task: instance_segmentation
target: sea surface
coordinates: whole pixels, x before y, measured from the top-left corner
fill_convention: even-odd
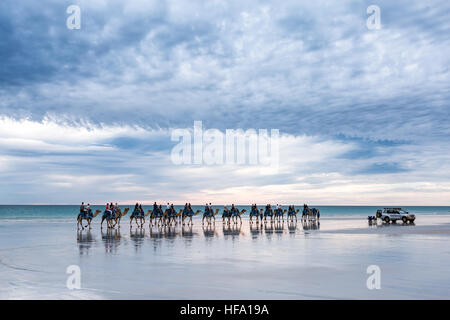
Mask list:
[[[0,205],[0,219],[13,220],[48,219],[73,219],[78,213],[80,205]],[[338,218],[351,218],[372,216],[376,214],[376,210],[386,207],[399,207],[404,209],[411,213],[419,215],[441,215],[450,214],[450,207],[440,206],[376,206],[322,206],[308,205],[312,208],[314,207],[319,209],[321,214],[322,219],[327,217]],[[247,216],[251,208],[249,205],[235,205],[240,210],[245,209],[247,213],[243,214]],[[93,211],[98,209],[104,211],[105,205],[91,205]],[[194,212],[198,209],[203,212],[205,206],[192,205]],[[221,214],[224,205],[213,205],[214,212],[218,208]],[[133,211],[134,205],[120,205],[121,209],[128,208]],[[149,209],[153,209],[153,205],[145,206],[144,204],[143,208],[145,212]],[[177,212],[185,206],[174,206]],[[295,206],[296,209],[302,209],[304,204]],[[264,208],[264,205],[259,205],[258,208]],[[287,209],[287,206],[282,206],[283,209]],[[164,210],[166,206],[162,204]],[[226,206],[230,209],[231,205]],[[276,206],[272,205],[273,209]]]
[[[91,229],[77,230],[76,219],[79,206],[0,206],[0,299],[450,299],[450,207],[403,207],[418,216],[415,224],[368,224],[367,217],[383,207],[329,206],[317,206],[321,212],[320,222],[285,221],[281,222],[251,223],[247,215],[243,215],[241,223],[224,224],[219,216],[215,224],[202,225],[201,216],[194,217],[193,225],[149,226],[148,218],[143,228],[131,227],[128,215],[123,218],[120,229],[101,229],[99,217],[95,218]],[[380,289],[369,289],[366,282],[371,275],[367,271],[370,266],[380,267]],[[74,289],[68,284],[74,266],[80,270],[80,289]],[[248,210],[249,206],[237,206]],[[145,211],[152,206],[144,206]]]

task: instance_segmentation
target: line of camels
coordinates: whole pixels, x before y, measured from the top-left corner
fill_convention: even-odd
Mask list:
[[[191,211],[186,212],[183,208],[177,212],[167,209],[163,212],[155,212],[149,209],[145,214],[133,212],[130,216],[130,228],[132,228],[134,219],[137,227],[143,228],[146,217],[150,216],[149,226],[159,225],[170,226],[179,222],[185,225],[187,219],[187,224],[193,224],[192,218],[200,214],[201,210]],[[297,215],[301,209],[292,210],[280,209],[268,209],[251,210],[249,217],[251,224],[255,218],[256,222],[265,221],[270,217],[270,222],[284,220],[284,215],[287,214],[287,220],[297,221]],[[101,221],[101,228],[103,228],[103,223],[106,222],[107,228],[111,229],[116,227],[120,228],[121,219],[129,212],[129,208],[125,208],[123,211],[118,207],[113,215],[109,215],[104,212]],[[246,209],[240,210],[236,209],[235,211],[224,211],[222,215],[222,222],[228,224],[242,222],[241,216],[247,211]],[[77,229],[91,228],[91,223],[93,219],[101,213],[101,210],[97,210],[92,214],[88,215],[78,214],[77,219]],[[320,217],[320,213],[318,209],[305,207],[302,212],[302,220],[315,221]],[[216,217],[221,209],[211,210],[212,211],[203,213],[202,222],[203,226],[205,221],[209,224],[215,223]],[[87,225],[83,227],[83,220],[87,221]]]

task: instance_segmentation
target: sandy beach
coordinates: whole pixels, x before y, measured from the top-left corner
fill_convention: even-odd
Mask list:
[[[370,225],[360,217],[322,218],[319,223],[282,223],[250,224],[248,218],[244,216],[242,224],[227,226],[219,218],[214,226],[202,226],[200,218],[196,216],[193,226],[157,227],[149,228],[148,224],[142,229],[130,228],[128,219],[123,220],[121,230],[100,230],[99,221],[94,221],[92,229],[77,232],[75,220],[66,219],[0,220],[0,299],[266,299],[448,299],[450,283],[450,251],[447,244],[450,239],[450,215],[431,215],[418,218],[415,225],[391,224]],[[81,289],[69,290],[66,285],[67,277],[66,270],[69,265],[79,266],[81,273]],[[381,271],[381,290],[369,290],[366,285],[369,265],[378,265]]]

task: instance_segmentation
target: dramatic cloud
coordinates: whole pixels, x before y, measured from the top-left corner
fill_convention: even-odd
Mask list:
[[[352,203],[449,204],[450,100],[450,39],[449,2],[444,0],[420,1],[377,1],[381,11],[381,30],[369,30],[366,25],[368,1],[218,1],[148,1],[52,0],[17,2],[7,0],[0,3],[0,174],[0,203],[76,203],[94,196],[91,202],[153,200],[239,202],[271,201],[278,202]],[[280,129],[280,168],[275,175],[261,166],[175,166],[169,155],[175,143],[170,140],[171,130],[178,128],[192,128],[194,120],[202,120],[205,128],[230,129]],[[67,6],[80,5],[82,22],[80,31],[66,28]]]

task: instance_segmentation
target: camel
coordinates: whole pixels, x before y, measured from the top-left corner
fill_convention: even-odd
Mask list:
[[[91,223],[92,219],[96,217],[101,211],[102,210],[96,210],[94,214],[91,216],[87,215],[89,216],[84,215],[81,213],[78,214],[77,219],[77,228],[79,231],[79,226],[81,225],[83,231],[84,229],[84,228],[89,226],[89,229],[91,229]],[[83,218],[85,220],[87,220],[88,224],[88,225],[84,227],[82,223]]]
[[[120,227],[120,222],[122,217],[126,215],[129,210],[129,208],[125,208],[123,212],[122,212],[120,208],[116,210],[116,213],[114,219],[114,225],[112,227],[114,228],[117,224],[118,226],[119,229]]]
[[[284,214],[286,211],[285,209],[284,211],[281,209],[275,209],[274,212],[273,217],[279,221],[280,221],[280,217],[284,222]]]
[[[295,221],[297,221],[297,215],[299,211],[299,209],[294,210],[296,211],[289,211],[287,214],[287,219],[291,218],[291,220],[292,222],[294,217],[295,217]]]
[[[314,220],[314,222],[319,215],[320,217],[320,212],[318,209],[314,208],[305,207],[303,210],[302,216],[302,220]]]
[[[240,211],[237,208],[237,213],[232,213],[232,214],[231,218],[236,221],[233,222],[236,223],[237,223],[237,219],[239,218],[241,224],[242,222],[241,215],[246,212],[246,209],[244,209]]]
[[[251,222],[252,222],[252,218],[255,216],[256,217],[256,221],[258,222],[260,217],[262,217],[263,213],[263,209],[258,210],[260,211],[256,210],[257,211],[253,210],[249,213],[250,221]]]
[[[183,212],[183,209],[180,209],[178,213],[176,212],[168,212],[166,213],[167,221],[167,225],[172,225],[172,224],[174,221],[176,226],[177,224],[177,218],[181,216]]]
[[[228,220],[228,225],[230,222],[231,215],[232,215],[230,210],[228,209],[225,211],[224,209],[222,215],[222,220],[224,224],[225,222],[225,218],[229,219]]]
[[[217,210],[215,212],[209,213],[207,215],[206,211],[203,215],[202,220],[202,226],[204,223],[205,218],[207,219],[207,223],[210,224],[211,224],[211,217],[214,221],[215,224],[215,215],[217,215],[219,211],[219,209],[215,209]]]
[[[158,211],[153,210],[149,210],[149,212],[145,215],[150,214],[150,219],[149,224],[150,228],[153,224],[153,220],[159,219],[158,224],[158,225],[162,223],[163,223],[163,219],[165,218],[165,212],[163,213],[158,207]]]
[[[272,221],[273,221],[274,213],[273,214],[273,209],[271,208],[269,209],[267,211],[267,208],[264,212],[264,221],[266,221],[267,216],[270,216],[271,220]]]
[[[101,222],[101,228],[103,227],[103,223],[106,219],[108,229],[109,228],[114,228],[116,225],[118,221],[120,225],[120,220],[122,216],[126,214],[129,210],[129,208],[127,208],[123,211],[125,212],[123,214],[120,209],[116,209],[113,215],[110,215],[106,213],[106,210],[103,214]]]
[[[180,215],[182,210],[174,215],[173,214],[169,214],[169,210],[167,209],[162,213],[159,209],[158,212],[154,212],[150,211],[150,221],[149,225],[152,226],[153,224],[153,220],[159,219],[158,224],[158,225],[163,224],[161,225],[166,225],[174,221],[176,222],[176,218]]]
[[[145,223],[145,217],[151,213],[151,210],[148,210],[147,213],[146,213],[142,215],[134,214],[134,212],[131,214],[130,219],[130,229],[132,228],[132,224],[134,218],[138,228],[139,227],[142,228]],[[138,217],[140,221],[140,225],[138,222]]]
[[[192,210],[189,212],[185,213],[183,209],[182,214],[182,222],[184,226],[185,224],[185,222],[184,222],[186,218],[189,218],[189,220],[188,224],[193,224],[192,218],[197,215],[202,211],[200,210],[195,211],[197,212],[193,212]]]
[[[239,218],[242,224],[242,222],[241,215],[247,211],[244,209],[241,211],[240,212],[237,208],[236,211],[232,212],[231,210],[225,211],[224,210],[222,215],[223,223],[225,223],[225,218],[227,218],[227,223],[230,224],[230,222],[232,219],[234,223],[237,223],[237,218]]]

